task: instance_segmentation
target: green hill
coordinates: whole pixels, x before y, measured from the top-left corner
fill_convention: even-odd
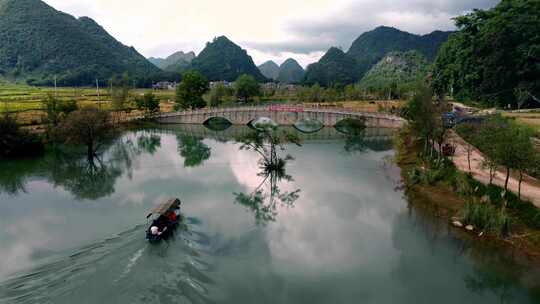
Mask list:
[[[279,68],[279,72],[278,77],[279,82],[288,84],[299,83],[303,80],[305,72],[303,68],[299,65],[297,61],[289,57]]]
[[[279,76],[280,68],[275,62],[270,60],[258,66],[258,68],[265,77],[269,79],[276,80],[277,80]]]
[[[154,74],[159,73],[159,69],[154,66],[133,48],[125,46],[112,37],[100,26],[90,18],[84,17],[77,19],[72,16],[56,10],[40,0],[0,0],[0,75],[10,79],[27,80],[30,84],[45,85],[51,85],[55,76],[59,79],[57,84],[66,86],[92,84],[97,77],[104,82],[114,74],[128,72],[132,78],[146,78]]]
[[[245,50],[236,45],[225,36],[215,38],[212,42],[207,43],[205,48],[191,63],[190,68],[198,71],[207,77],[209,81],[235,81],[240,75],[245,74],[251,75],[261,82],[267,81],[267,78],[261,73]]]
[[[357,80],[355,68],[356,63],[354,59],[338,48],[332,47],[327,52],[318,62],[308,66],[304,80],[305,83],[311,85],[317,83],[323,86],[344,85],[352,83]]]
[[[405,52],[414,50],[417,51],[427,58],[430,62],[434,60],[441,45],[448,40],[449,35],[453,32],[435,31],[427,35],[417,35],[398,30],[398,29],[383,26],[362,34],[352,44],[350,48],[347,52],[335,57],[342,62],[329,63],[327,58],[325,64],[318,63],[310,66],[306,74],[305,81],[307,84],[318,83],[322,85],[337,84],[348,84],[353,83],[359,80],[378,62],[387,54],[394,51]],[[333,78],[336,72],[326,70],[325,66],[330,67],[341,66],[341,72],[336,74],[341,78]],[[343,62],[349,62],[349,66],[343,66]],[[347,74],[350,77],[342,77]],[[327,57],[328,53],[323,57]]]
[[[429,62],[422,54],[417,51],[410,51],[406,52],[390,52],[374,66],[370,70],[360,81],[360,86],[376,90],[383,90],[390,87],[400,85],[414,84],[418,80],[427,76],[429,68]]]
[[[159,68],[163,70],[168,70],[175,71],[179,68],[183,68],[188,67],[191,62],[196,56],[194,52],[190,52],[186,53],[180,51],[171,55],[166,58],[157,58],[151,57],[147,59]]]
[[[381,26],[371,31],[364,33],[354,41],[347,54],[357,61],[357,69],[358,77],[361,78],[371,67],[382,59],[388,53],[394,51],[407,52],[405,51],[415,50],[419,52],[423,55],[430,61],[434,60],[441,45],[448,40],[449,35],[453,32],[435,31],[427,35],[417,35],[406,32],[390,27]]]

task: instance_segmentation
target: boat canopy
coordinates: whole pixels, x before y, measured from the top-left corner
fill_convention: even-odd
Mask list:
[[[165,215],[169,212],[176,210],[180,208],[181,203],[180,199],[176,198],[171,198],[166,200],[157,206],[148,214],[146,218],[150,218],[153,214]]]

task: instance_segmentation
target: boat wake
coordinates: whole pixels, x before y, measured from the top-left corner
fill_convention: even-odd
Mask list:
[[[144,239],[146,225],[139,225],[116,236],[83,247],[56,260],[34,268],[28,272],[15,275],[0,284],[0,303],[106,303],[161,303],[178,302],[209,303],[212,288],[215,283],[209,276],[212,270],[211,259],[207,251],[209,247],[209,238],[202,233],[196,231],[196,221],[188,218],[184,224],[170,241],[155,245],[148,244]]]

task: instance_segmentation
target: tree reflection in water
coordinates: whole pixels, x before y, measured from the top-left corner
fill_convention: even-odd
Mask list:
[[[49,180],[56,186],[60,186],[71,193],[77,200],[95,200],[112,195],[115,191],[116,180],[125,172],[130,180],[133,173],[133,159],[144,152],[149,153],[153,153],[160,144],[160,140],[156,140],[145,132],[137,138],[138,145],[135,145],[131,138],[127,137],[119,138],[107,149],[107,153],[102,154],[90,159],[81,157],[79,154],[67,153],[60,151],[56,151],[54,157],[47,161],[47,171],[49,174]],[[151,144],[141,144],[142,142]]]
[[[41,164],[40,160],[30,159],[32,160],[0,160],[0,194],[4,193],[11,196],[16,196],[22,192],[26,193],[26,184],[33,174],[33,172],[38,172]]]
[[[50,180],[55,187],[60,186],[71,193],[77,200],[96,200],[102,197],[108,196],[114,193],[115,189],[115,182],[122,172],[119,168],[107,164],[98,157],[92,159],[75,157],[59,153],[57,157],[54,158],[50,173]]]
[[[47,179],[55,187],[61,187],[68,191],[78,200],[95,200],[112,195],[115,191],[116,180],[125,173],[131,180],[133,169],[133,160],[143,153],[154,154],[161,145],[161,138],[148,132],[142,132],[137,135],[136,146],[131,137],[126,136],[109,143],[100,154],[89,159],[78,150],[59,148],[49,153],[43,158],[38,159],[4,162],[0,163],[0,169],[2,173],[0,177],[0,193],[5,193],[9,195],[17,195],[26,191],[26,183],[35,177]]]
[[[299,197],[300,189],[290,192],[282,192],[278,185],[282,181],[292,182],[294,178],[286,173],[286,166],[288,162],[294,159],[291,155],[286,154],[283,158],[279,152],[285,150],[285,144],[289,143],[293,143],[300,146],[300,140],[298,136],[292,133],[271,128],[263,131],[254,131],[245,136],[241,137],[237,142],[241,143],[240,150],[248,150],[256,152],[260,157],[258,162],[260,171],[257,175],[263,178],[259,185],[249,194],[243,193],[234,193],[235,197],[235,202],[245,207],[254,213],[256,222],[263,225],[276,220],[279,206],[289,207],[293,207],[295,202]]]
[[[355,133],[348,134],[345,139],[345,143],[344,148],[345,152],[349,154],[362,153],[367,152],[365,151],[370,150],[378,152],[391,150],[393,147],[393,141],[390,139],[383,139],[371,138],[367,137],[365,130],[361,130]]]
[[[203,143],[203,139],[198,137],[187,135],[177,135],[178,146],[178,150],[180,154],[184,159],[184,167],[197,167],[201,165],[210,158],[211,154],[211,148]]]
[[[144,133],[137,139],[138,149],[147,153],[151,155],[154,155],[161,146],[161,136],[153,134],[146,134]]]

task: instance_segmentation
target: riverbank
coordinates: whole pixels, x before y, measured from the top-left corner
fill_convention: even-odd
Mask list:
[[[488,245],[519,261],[528,261],[540,266],[540,229],[536,222],[538,214],[532,214],[533,210],[524,203],[517,203],[512,196],[512,201],[507,210],[511,225],[509,235],[503,237],[497,233],[475,229],[468,232],[464,227],[469,223],[464,223],[463,227],[454,227],[452,222],[463,217],[463,212],[468,202],[481,199],[487,196],[479,197],[475,194],[463,195],[459,188],[465,182],[470,189],[479,194],[489,191],[493,192],[494,188],[487,188],[464,173],[460,172],[452,165],[445,168],[441,174],[420,159],[419,153],[422,149],[422,145],[412,137],[408,130],[404,130],[398,135],[396,147],[397,153],[396,161],[402,171],[402,179],[406,195],[411,203],[416,207],[428,210],[436,217],[445,220],[458,237],[467,239],[484,246]],[[418,181],[414,174],[419,171],[424,172],[431,177],[428,181]]]

